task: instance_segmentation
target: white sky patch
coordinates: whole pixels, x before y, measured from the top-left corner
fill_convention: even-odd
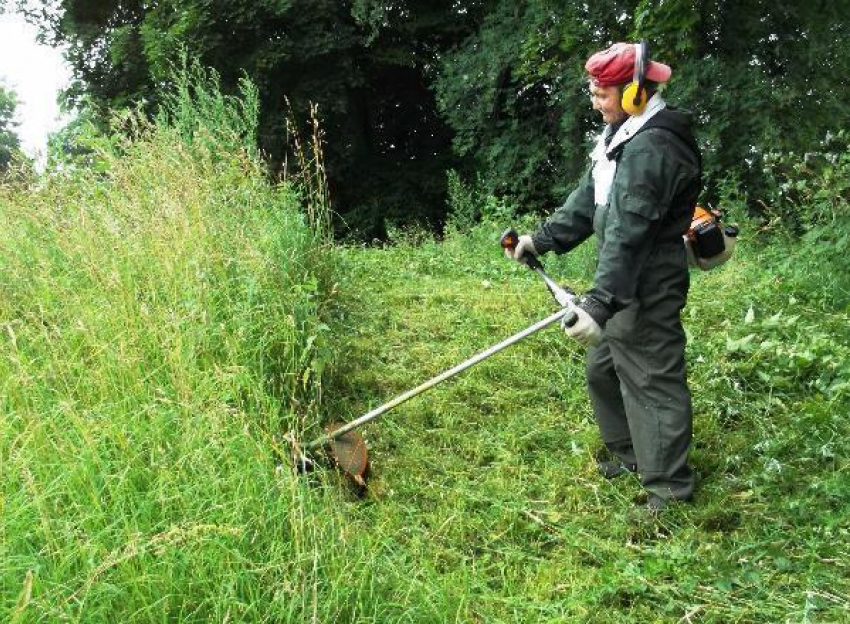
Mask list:
[[[60,90],[68,86],[71,76],[70,70],[64,61],[61,50],[37,43],[36,39],[37,31],[35,27],[25,22],[22,16],[12,12],[0,14],[0,81],[18,94],[17,120],[21,123],[16,129],[24,152],[40,161],[44,160],[48,133],[58,130],[68,119],[61,119],[57,97]]]

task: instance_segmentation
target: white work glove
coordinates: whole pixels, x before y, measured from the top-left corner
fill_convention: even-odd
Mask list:
[[[590,314],[580,307],[576,306],[572,308],[576,316],[575,322],[568,326],[566,322],[575,320],[572,314],[565,315],[561,321],[561,325],[567,335],[574,339],[582,345],[586,347],[594,346],[601,340],[602,334],[602,330],[598,323],[592,318]]]
[[[523,264],[525,264],[527,260],[526,256],[529,255],[537,256],[538,254],[534,246],[532,239],[530,235],[521,235],[518,240],[516,247],[512,251],[506,248],[504,251],[506,256],[507,257]]]

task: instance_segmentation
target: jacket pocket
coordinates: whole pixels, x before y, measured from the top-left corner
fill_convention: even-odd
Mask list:
[[[640,194],[633,191],[625,191],[622,195],[620,206],[621,210],[644,218],[650,221],[654,221],[661,218],[661,212],[658,206],[657,200],[645,197]]]

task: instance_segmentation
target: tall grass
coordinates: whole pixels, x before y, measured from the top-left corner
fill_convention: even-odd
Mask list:
[[[294,186],[270,184],[252,146],[257,112],[256,92],[245,82],[240,99],[221,96],[213,76],[193,68],[181,77],[160,118],[151,124],[130,113],[117,119],[118,131],[90,140],[85,151],[90,166],[67,165],[28,185],[5,184],[0,191],[0,621],[45,621],[302,620],[317,609],[318,570],[341,535],[337,515],[319,513],[324,494],[290,475],[283,436],[316,420],[326,328],[319,317],[334,269],[321,232],[307,224]]]

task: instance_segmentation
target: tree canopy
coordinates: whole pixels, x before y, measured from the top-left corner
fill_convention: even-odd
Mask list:
[[[86,101],[105,110],[136,104],[155,111],[161,91],[167,87],[173,64],[184,50],[220,74],[224,90],[235,90],[240,76],[247,75],[260,89],[262,104],[260,144],[277,164],[287,158],[287,98],[297,119],[306,119],[311,101],[317,104],[325,136],[325,161],[336,207],[350,227],[366,236],[383,236],[385,219],[437,222],[444,211],[445,169],[455,164],[449,127],[438,115],[430,83],[441,51],[458,43],[472,31],[472,10],[449,0],[383,3],[370,0],[164,0],[154,3],[139,0],[58,0],[28,5],[29,17],[39,24],[48,42],[66,45],[76,80],[67,95],[71,104]]]
[[[647,38],[654,57],[674,67],[665,98],[696,113],[706,172],[706,199],[713,199],[726,185],[740,185],[755,199],[761,193],[765,155],[773,151],[804,151],[850,120],[846,99],[850,61],[846,16],[850,1],[732,0],[607,0],[589,3],[572,0],[214,0],[55,0],[37,3],[19,0],[49,42],[65,45],[76,79],[67,96],[71,104],[84,101],[102,112],[129,105],[155,112],[175,61],[185,51],[219,72],[224,89],[233,91],[244,74],[258,86],[262,102],[260,145],[280,168],[287,160],[287,97],[296,119],[306,119],[311,101],[317,103],[325,135],[325,158],[333,203],[348,227],[364,236],[384,236],[386,222],[425,222],[438,226],[445,214],[446,169],[481,178],[489,190],[510,197],[527,210],[541,210],[560,202],[586,164],[587,143],[600,126],[588,103],[583,66],[588,55],[616,41]]]

